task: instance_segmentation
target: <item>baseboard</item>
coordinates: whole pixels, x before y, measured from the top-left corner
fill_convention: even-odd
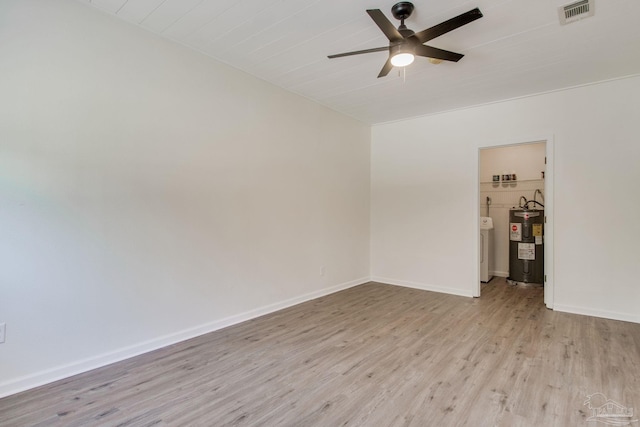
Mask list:
[[[149,340],[113,351],[60,366],[15,379],[0,383],[0,398],[47,384],[146,353],[230,326],[280,310],[317,298],[369,282],[369,276],[312,292],[222,319]]]
[[[411,288],[429,291],[468,297],[473,297],[471,290],[467,291],[462,290],[443,287],[435,286],[427,284],[394,279],[376,276],[371,277],[371,281],[379,282],[381,283]]]
[[[590,316],[609,319],[613,320],[617,320],[635,323],[640,323],[640,317],[638,314],[624,313],[580,307],[565,305],[554,303],[553,310],[556,311]]]
[[[502,277],[506,278],[509,277],[509,272],[507,271],[492,271],[494,272],[489,272],[494,276],[498,277]]]

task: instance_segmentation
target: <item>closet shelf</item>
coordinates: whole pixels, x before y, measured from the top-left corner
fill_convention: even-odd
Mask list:
[[[523,180],[507,181],[481,181],[480,184],[485,184],[504,185],[508,185],[520,183],[539,182],[544,182],[544,179],[527,179],[529,180],[521,179]]]

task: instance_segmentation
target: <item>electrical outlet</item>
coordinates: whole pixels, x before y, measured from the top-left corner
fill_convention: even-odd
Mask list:
[[[0,323],[0,343],[4,343],[5,342],[6,324],[7,323]]]

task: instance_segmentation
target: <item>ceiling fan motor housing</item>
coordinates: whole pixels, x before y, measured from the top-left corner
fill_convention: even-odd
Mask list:
[[[396,19],[401,20],[401,24],[398,28],[398,32],[402,35],[405,40],[398,42],[390,42],[391,49],[390,52],[392,57],[396,52],[397,54],[398,49],[393,49],[394,45],[398,45],[403,46],[411,45],[407,39],[416,33],[414,31],[406,27],[404,20],[408,18],[412,13],[414,9],[414,5],[410,2],[399,2],[394,5],[391,10],[393,15]]]
[[[410,2],[399,2],[394,5],[391,10],[394,17],[399,20],[403,21],[403,20],[408,18],[412,13],[414,9],[414,5]]]

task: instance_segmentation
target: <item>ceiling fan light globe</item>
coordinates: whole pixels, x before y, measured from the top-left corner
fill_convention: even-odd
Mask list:
[[[406,53],[399,53],[395,55],[391,58],[391,64],[396,67],[402,67],[407,66],[414,62],[415,57],[413,54],[404,52]]]

